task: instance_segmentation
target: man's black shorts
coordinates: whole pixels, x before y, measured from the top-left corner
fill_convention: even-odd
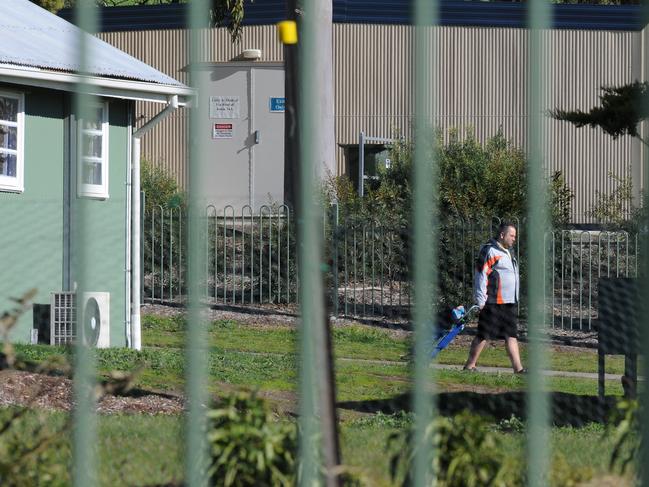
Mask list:
[[[518,338],[517,327],[517,304],[486,304],[479,314],[477,336],[482,339],[504,339],[508,337]]]

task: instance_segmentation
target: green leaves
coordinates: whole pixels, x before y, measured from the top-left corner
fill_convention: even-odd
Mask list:
[[[390,458],[391,474],[394,481],[400,474],[409,470],[417,449],[434,447],[436,455],[431,466],[437,477],[436,485],[440,487],[467,487],[490,486],[514,487],[523,485],[523,471],[519,459],[506,455],[502,444],[503,438],[496,434],[484,418],[465,411],[451,418],[439,417],[428,426],[422,444],[412,446],[415,436],[412,430],[396,433],[389,439],[389,448],[399,447],[398,451]],[[409,478],[406,474],[402,485],[408,485]]]
[[[621,400],[617,406],[618,410],[617,413],[618,417],[613,431],[614,437],[614,447],[610,457],[609,469],[613,471],[618,471],[622,474],[626,473],[629,466],[637,460],[641,448],[640,419],[642,410],[637,400]],[[638,471],[638,478],[642,478],[641,477]],[[639,463],[638,468],[643,467]],[[606,434],[611,434],[608,430]]]
[[[232,42],[240,40],[242,29],[242,24],[244,16],[244,0],[211,0],[210,23],[214,26],[218,26],[225,24],[231,34]]]
[[[633,185],[631,177],[621,177],[616,175],[609,171],[608,176],[614,186],[613,190],[609,193],[596,191],[596,201],[587,215],[593,218],[599,223],[603,223],[612,230],[619,229],[636,232],[642,221],[643,213],[642,208],[636,205],[634,198]]]
[[[68,435],[69,424],[63,421],[63,417],[56,417],[54,422],[48,413],[31,411],[26,408],[10,408],[0,410],[0,484],[4,486],[25,487],[37,485],[42,486],[59,486],[70,485],[71,450]]]
[[[602,93],[600,97],[601,106],[591,108],[587,113],[581,110],[569,111],[558,109],[550,110],[549,115],[558,120],[567,121],[579,128],[584,126],[599,127],[614,138],[624,135],[628,135],[642,139],[638,131],[638,124],[649,115],[646,111],[646,99],[649,94],[649,83],[637,81],[633,83],[616,87],[602,87]]]
[[[55,13],[66,5],[64,0],[30,0],[34,3],[51,12]]]
[[[145,203],[145,211],[149,212],[156,209],[161,206],[165,208],[184,208],[186,201],[185,195],[181,190],[176,180],[161,168],[146,160],[142,160],[141,165],[141,189],[146,194]]]
[[[259,486],[289,486],[295,483],[297,455],[297,429],[295,423],[275,421],[263,400],[257,397],[255,393],[240,392],[225,398],[223,403],[207,413],[209,424],[207,436],[210,447],[210,463],[208,474],[215,486],[235,486],[254,485]]]
[[[462,133],[455,129],[450,129],[444,140],[443,134],[437,133],[437,163],[439,167],[439,189],[437,196],[442,221],[462,220],[489,221],[492,216],[520,217],[526,214],[526,157],[523,150],[515,146],[499,132],[484,142],[477,140],[471,128]],[[414,144],[401,139],[393,145],[390,151],[391,164],[389,168],[377,167],[379,181],[369,181],[366,196],[360,201],[347,178],[335,178],[330,182],[326,191],[329,197],[338,201],[342,215],[361,215],[371,220],[396,225],[407,225],[411,217],[412,198],[411,181]],[[573,195],[561,175],[555,175],[548,185],[553,203],[561,207],[553,213],[562,218],[569,214]]]

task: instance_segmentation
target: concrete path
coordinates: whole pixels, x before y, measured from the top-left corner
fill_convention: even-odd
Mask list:
[[[598,380],[598,373],[577,372],[545,370],[541,372],[544,376],[555,377],[566,377]],[[513,373],[511,368],[499,367],[488,367],[478,366],[476,372],[466,372],[469,373],[479,373],[502,374],[511,374]],[[436,364],[432,364],[432,368],[443,370],[462,370],[464,366],[458,365]],[[613,380],[617,381],[621,380],[621,374],[605,374],[605,380]],[[639,380],[644,380],[640,376]]]

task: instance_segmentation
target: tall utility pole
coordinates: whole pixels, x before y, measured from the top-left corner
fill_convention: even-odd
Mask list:
[[[317,50],[317,57],[308,61],[313,70],[310,77],[312,86],[309,92],[317,95],[300,101],[300,63],[303,59],[296,45],[285,45],[285,93],[286,101],[285,124],[285,201],[294,208],[299,222],[303,219],[303,209],[300,205],[298,181],[306,176],[300,173],[300,109],[299,102],[308,104],[309,114],[316,122],[314,126],[316,135],[311,140],[310,154],[314,156],[312,178],[322,181],[331,175],[335,175],[335,146],[333,106],[332,39],[332,22],[333,12],[331,0],[307,0],[309,4],[305,14],[312,17],[308,22]],[[335,469],[340,463],[336,410],[335,379],[329,313],[325,304],[321,308],[321,316],[309,316],[302,312],[301,327],[311,327],[309,335],[313,341],[313,359],[315,366],[314,380],[317,388],[317,414],[320,419],[320,430],[322,437],[322,456],[326,486],[331,487],[339,485]],[[289,20],[300,22],[301,5],[295,0],[287,0]],[[321,302],[326,303],[328,298],[324,283],[324,274],[320,274]],[[319,255],[320,260],[324,263],[324,255]],[[318,194],[313,194],[312,198],[318,198]]]
[[[284,153],[284,201],[291,209],[295,209],[297,201],[297,186],[299,179],[299,172],[298,174],[300,149],[299,142],[298,106],[298,44],[284,44],[285,78],[285,120]],[[287,0],[287,20],[299,22],[299,9],[297,0]]]
[[[314,39],[317,49],[317,56],[314,65],[314,85],[312,93],[316,94],[315,99],[307,100],[316,114],[316,135],[313,139],[314,146],[313,153],[318,155],[315,170],[315,176],[322,181],[336,174],[334,120],[333,83],[333,0],[311,0],[311,8],[306,14],[314,16],[313,22],[309,22],[310,27],[315,28]],[[328,487],[339,486],[338,477],[333,473],[333,469],[340,464],[340,458],[337,426],[335,377],[330,323],[329,321],[328,296],[323,273],[322,278],[322,294],[324,305],[324,315],[320,326],[315,332],[317,346],[316,351],[316,360],[320,394],[320,411],[322,423],[323,458],[326,473],[325,482]],[[338,297],[337,289],[333,292],[334,300]],[[321,259],[325,268],[324,251]]]
[[[315,174],[321,179],[336,175],[334,112],[333,83],[333,47],[332,24],[333,12],[331,0],[315,0],[313,4],[312,13],[317,19],[316,39],[321,50],[315,64],[316,70],[315,77],[318,85],[314,91],[320,95],[315,100],[309,100],[310,107],[318,113],[321,121],[319,125],[320,133],[316,141],[318,145],[317,150],[320,155]],[[284,48],[285,72],[285,94],[286,100],[285,121],[284,200],[291,208],[295,208],[297,182],[299,177],[298,168],[299,148],[298,97],[299,92],[298,71],[298,46],[286,44]],[[301,0],[287,0],[287,19],[300,23]]]
[[[332,0],[313,0],[311,14],[315,16],[314,24],[316,29],[315,36],[319,51],[315,64],[314,78],[317,85],[312,92],[317,93],[316,99],[310,101],[316,111],[319,121],[318,127],[319,133],[315,141],[317,145],[317,150],[320,155],[318,171],[318,176],[325,178],[336,174],[334,119],[333,82],[333,15]]]

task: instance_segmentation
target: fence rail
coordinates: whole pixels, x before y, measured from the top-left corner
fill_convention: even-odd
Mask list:
[[[206,301],[212,304],[233,305],[296,304],[298,300],[297,253],[294,234],[295,222],[291,209],[284,205],[253,208],[247,206],[236,212],[232,205],[219,209],[209,205],[204,213],[206,280],[203,284]],[[405,225],[397,225],[354,216],[341,216],[334,205],[321,222],[327,261],[322,263],[330,309],[335,316],[374,316],[408,319],[413,305],[411,274],[411,252],[410,229]],[[602,277],[636,277],[638,273],[638,235],[620,231],[591,231],[557,230],[545,234],[548,256],[546,282],[548,293],[545,297],[551,327],[571,330],[592,330],[597,316],[597,280]],[[185,248],[186,216],[180,208],[158,207],[144,213],[143,297],[152,302],[182,302],[186,296],[185,268],[187,252]],[[443,223],[440,234],[440,302],[444,307],[471,302],[474,263],[479,246],[492,235],[500,220],[494,217],[489,221],[448,221]],[[517,244],[513,250],[520,263],[522,280],[526,279],[526,251]],[[526,298],[523,294],[521,301],[524,315]],[[522,234],[526,225],[518,222]]]

